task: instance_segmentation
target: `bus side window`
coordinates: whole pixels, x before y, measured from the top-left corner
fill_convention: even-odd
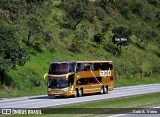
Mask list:
[[[94,70],[100,70],[100,63],[94,63]]]
[[[94,68],[94,64],[91,64],[90,66],[90,70],[92,70],[93,72]]]
[[[102,77],[97,77],[98,81],[101,83],[102,81]]]
[[[112,70],[113,69],[113,65],[110,63],[104,63],[104,70]]]
[[[86,78],[82,78],[78,80],[77,79],[76,85],[87,85],[88,84],[88,80]]]
[[[81,63],[77,63],[76,70],[76,72],[80,72],[81,70]]]
[[[69,72],[74,72],[74,64],[72,63],[71,65],[70,63]]]
[[[90,71],[90,66],[85,66],[84,69],[84,71]]]
[[[89,83],[92,84],[97,84],[97,81],[93,78],[89,78]]]
[[[113,65],[111,64],[109,64],[110,68],[111,71],[113,69]]]

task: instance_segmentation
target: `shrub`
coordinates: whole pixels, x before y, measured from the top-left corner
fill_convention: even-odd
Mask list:
[[[140,2],[135,2],[131,5],[131,9],[132,13],[133,13],[140,16],[142,12],[143,8],[143,4]]]
[[[85,25],[82,25],[79,30],[76,31],[77,35],[76,33],[77,38],[81,40],[85,40],[89,38],[89,35],[88,31],[89,27]]]
[[[102,32],[104,32],[104,33],[108,31],[111,25],[111,23],[107,21],[105,22],[103,22],[102,28]]]
[[[104,34],[104,33],[99,33],[95,34],[93,38],[94,38],[94,42],[98,43],[96,44],[100,46],[100,45],[103,41],[105,39]]]
[[[41,86],[42,84],[39,78],[35,77],[33,77],[29,79],[32,84],[37,87]]]
[[[120,9],[120,13],[123,14],[121,15],[127,19],[129,19],[129,18],[131,14],[130,13],[130,9],[129,8],[124,6],[123,9]]]
[[[155,6],[159,5],[158,4],[158,0],[147,0],[148,2],[149,3]]]

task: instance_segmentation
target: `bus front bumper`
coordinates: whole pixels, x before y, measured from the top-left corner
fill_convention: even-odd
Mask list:
[[[73,96],[74,95],[74,91],[70,91],[66,90],[67,91],[63,90],[54,90],[50,89],[52,90],[48,90],[48,96],[67,96],[65,97],[69,96]]]

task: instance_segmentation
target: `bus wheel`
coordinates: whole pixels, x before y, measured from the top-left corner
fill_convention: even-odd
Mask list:
[[[77,97],[78,95],[78,90],[76,88],[74,92],[74,97]]]
[[[108,86],[106,86],[105,90],[106,88],[106,92],[105,92],[107,95],[108,91]]]
[[[83,92],[82,87],[79,91],[79,96],[80,98],[83,94]]]
[[[99,93],[103,94],[104,90],[104,87],[101,87],[101,92]]]
[[[107,85],[104,89],[104,92],[102,93],[107,94],[108,92],[108,87]]]
[[[55,96],[55,98],[61,98],[61,96]]]

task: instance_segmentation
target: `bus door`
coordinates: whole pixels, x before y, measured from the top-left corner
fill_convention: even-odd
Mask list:
[[[99,92],[101,88],[101,86],[100,82],[98,82],[96,78],[92,77],[90,78],[89,79],[89,84],[91,85],[93,92]]]

